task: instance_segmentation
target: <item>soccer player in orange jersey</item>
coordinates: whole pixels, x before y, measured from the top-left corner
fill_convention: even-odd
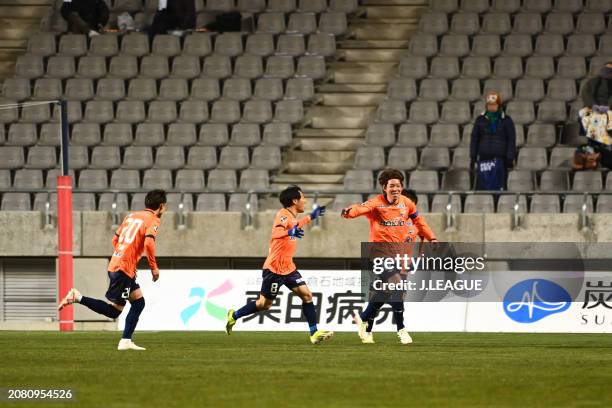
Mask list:
[[[363,203],[350,206],[342,210],[341,216],[348,219],[366,215],[370,223],[370,242],[404,243],[409,239],[411,229],[407,228],[409,223],[413,224],[419,235],[432,242],[438,242],[434,234],[423,218],[418,212],[414,202],[402,194],[404,177],[400,171],[393,169],[386,169],[379,176],[379,183],[384,193]],[[388,294],[382,292],[372,291],[373,295],[365,310],[361,313],[356,313],[354,317],[359,329],[359,335],[363,343],[374,343],[373,336],[371,332],[372,326],[367,323],[373,320],[382,306],[387,300]],[[404,321],[403,317],[404,309],[403,301],[389,301],[397,327],[397,335],[402,344],[412,343],[412,339],[404,326]],[[400,271],[392,270],[384,272],[381,277],[388,282],[400,282]]]
[[[131,306],[126,318],[123,334],[118,346],[118,350],[145,350],[145,348],[135,345],[131,339],[140,315],[144,308],[145,302],[141,289],[136,280],[136,271],[137,263],[145,251],[154,282],[159,279],[159,270],[156,262],[155,251],[155,240],[161,222],[160,218],[166,208],[166,193],[162,190],[152,190],[145,197],[145,210],[132,212],[128,214],[115,234],[112,240],[114,251],[108,267],[109,287],[105,296],[107,301],[92,298],[81,295],[77,289],[72,288],[66,296],[60,303],[58,309],[74,303],[79,303],[98,313],[113,319],[119,317],[128,299]]]
[[[256,301],[251,301],[238,310],[229,309],[227,316],[226,333],[230,335],[233,327],[238,319],[255,313],[262,310],[269,310],[276,297],[281,286],[285,286],[302,299],[302,310],[309,326],[311,343],[317,344],[332,337],[334,332],[322,330],[318,330],[316,314],[312,293],[293,262],[293,258],[297,244],[297,239],[301,239],[304,235],[303,227],[315,219],[324,215],[325,206],[318,206],[307,216],[297,221],[297,215],[304,212],[306,201],[300,187],[294,185],[287,188],[280,193],[279,199],[283,207],[275,216],[269,246],[269,254],[263,266],[262,276],[263,280],[259,297]]]

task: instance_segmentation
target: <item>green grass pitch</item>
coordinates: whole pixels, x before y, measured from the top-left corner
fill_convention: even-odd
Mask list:
[[[328,343],[312,346],[304,332],[235,332],[230,337],[218,332],[136,332],[135,342],[149,349],[143,352],[115,350],[120,332],[0,332],[0,388],[71,388],[77,401],[63,403],[29,403],[30,406],[69,407],[328,407],[497,406],[590,406],[597,407],[612,406],[611,379],[612,348],[610,335],[584,334],[537,334],[413,333],[414,345],[401,346],[393,333],[376,333],[374,345],[361,345],[355,333],[339,333]],[[0,402],[1,406],[24,406],[29,404]]]

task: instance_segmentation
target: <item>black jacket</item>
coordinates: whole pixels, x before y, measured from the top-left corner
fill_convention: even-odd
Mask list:
[[[612,79],[605,79],[598,76],[587,81],[581,93],[581,96],[585,106],[590,107],[594,105],[602,105],[612,107]]]
[[[510,116],[502,110],[497,126],[496,133],[492,134],[490,131],[490,120],[483,114],[479,115],[476,120],[471,134],[470,155],[472,163],[482,160],[488,160],[498,158],[504,159],[507,166],[510,166],[514,161],[516,153],[516,133],[514,123]]]
[[[76,12],[92,29],[97,30],[100,28],[105,26],[109,18],[109,10],[104,0],[73,0],[70,2],[63,2],[60,12],[64,19],[69,23],[69,17],[71,13]]]

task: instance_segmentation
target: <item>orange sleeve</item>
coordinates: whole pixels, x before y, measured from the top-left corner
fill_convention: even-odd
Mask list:
[[[435,235],[431,229],[426,222],[423,216],[421,216],[417,210],[416,205],[410,201],[409,208],[409,217],[413,223],[416,227],[419,233],[419,235],[423,237],[429,241],[436,239]]]
[[[309,215],[299,220],[297,224],[299,228],[301,228],[306,225],[310,223],[311,222],[311,218]]]
[[[376,203],[375,200],[369,200],[361,204],[355,204],[349,207],[349,210],[345,217],[349,219],[354,218],[372,213],[376,207]]]
[[[286,237],[289,234],[286,232],[294,226],[289,222],[289,217],[283,214],[281,210],[276,216],[274,220],[271,237],[273,239],[278,239]]]
[[[150,237],[146,237],[144,245],[148,263],[150,267],[151,270],[157,270],[158,266],[156,261],[155,250],[155,241],[154,239]]]

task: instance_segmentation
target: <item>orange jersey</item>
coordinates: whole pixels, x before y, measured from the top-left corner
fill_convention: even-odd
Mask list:
[[[407,225],[410,223],[414,224],[419,235],[429,240],[435,239],[435,235],[427,224],[423,217],[418,213],[416,206],[411,200],[404,196],[400,196],[396,204],[390,204],[387,200],[382,194],[374,198],[363,203],[350,206],[346,218],[353,218],[364,215],[368,217],[370,224],[370,229],[369,242],[404,242],[412,235],[411,230]]]
[[[146,247],[149,266],[153,269],[157,269],[157,265],[155,259],[155,247],[153,241],[156,237],[161,220],[152,210],[147,209],[128,214],[115,234],[113,241],[114,251],[108,267],[109,272],[114,272],[120,270],[133,279],[136,275],[136,267]],[[145,238],[153,238],[149,241]]]
[[[286,275],[296,270],[296,266],[293,261],[293,257],[295,253],[297,244],[297,238],[288,236],[288,231],[297,225],[300,229],[311,221],[310,216],[307,216],[298,221],[296,217],[287,209],[283,208],[276,214],[273,225],[269,249],[269,254],[262,268],[267,269],[279,275]]]

